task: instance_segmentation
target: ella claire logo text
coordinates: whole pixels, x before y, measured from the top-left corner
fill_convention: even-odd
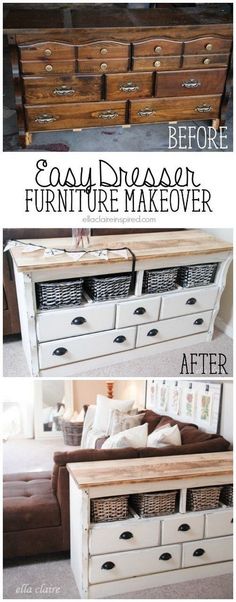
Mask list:
[[[180,166],[172,170],[158,167],[154,170],[137,166],[132,169],[125,169],[121,166],[117,167],[104,160],[100,160],[92,167],[79,166],[75,172],[71,167],[63,169],[56,166],[50,166],[47,160],[41,159],[36,162],[35,181],[36,188],[25,188],[25,212],[38,213],[118,213],[127,214],[152,213],[187,213],[212,212],[210,191],[202,187],[198,175],[188,167]]]

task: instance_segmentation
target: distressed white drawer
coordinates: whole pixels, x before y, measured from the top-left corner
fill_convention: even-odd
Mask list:
[[[204,514],[201,515],[189,516],[189,514],[183,514],[180,516],[167,518],[162,521],[162,544],[179,543],[179,542],[190,541],[203,538],[204,534]]]
[[[182,315],[185,315],[208,310],[213,309],[216,301],[218,289],[215,285],[211,287],[203,287],[205,288],[180,293],[170,294],[162,298],[160,315],[160,319],[164,319]]]
[[[95,556],[91,557],[89,564],[89,579],[90,583],[98,583],[117,580],[132,577],[172,570],[180,568],[181,558],[181,545],[166,546],[141,550]]]
[[[117,353],[121,351],[125,351],[133,348],[135,344],[135,327],[119,330],[111,330],[111,331],[76,337],[47,342],[39,344],[39,363],[41,369],[62,365],[95,357]]]
[[[206,540],[201,540],[189,543],[183,544],[183,567],[197,566],[200,565],[231,560],[233,556],[233,539],[230,535],[229,537],[223,537]]]
[[[145,298],[127,302],[121,303],[117,305],[117,313],[116,326],[117,328],[141,324],[158,320],[160,306],[161,296],[149,299],[145,299]]]
[[[205,537],[216,537],[225,535],[229,535],[233,533],[233,511],[230,507],[230,509],[210,513],[206,515],[205,532]]]
[[[160,545],[160,521],[156,518],[142,521],[131,520],[121,521],[117,524],[113,524],[109,523],[95,526],[90,530],[89,539],[89,550],[91,555],[102,554],[109,552],[115,552],[132,550],[142,548],[152,547]]]
[[[164,320],[139,326],[138,329],[136,346],[139,347],[145,346],[151,344],[160,343],[167,340],[183,337],[189,335],[197,334],[208,330],[211,318],[211,311],[202,313],[194,314],[188,316],[169,319],[170,320]]]
[[[37,315],[36,323],[37,331],[37,336],[39,341],[49,341],[61,338],[87,334],[94,332],[111,329],[115,327],[115,304],[103,304],[95,306],[93,305],[86,307],[80,306],[68,309],[51,310]]]

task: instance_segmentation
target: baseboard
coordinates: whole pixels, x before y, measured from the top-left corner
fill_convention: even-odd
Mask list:
[[[215,323],[216,328],[225,334],[232,339],[233,339],[233,328],[232,326],[227,324],[218,316],[217,317]]]

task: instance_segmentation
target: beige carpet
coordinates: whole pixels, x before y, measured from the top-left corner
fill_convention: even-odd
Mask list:
[[[3,474],[36,471],[46,471],[52,470],[53,464],[53,455],[55,451],[72,451],[77,448],[73,446],[65,446],[62,436],[57,438],[36,440],[32,439],[14,439],[6,441],[3,445]]]
[[[143,358],[134,361],[130,361],[109,365],[109,358],[106,366],[84,372],[81,376],[92,377],[102,376],[107,377],[138,377],[179,377],[180,373],[183,355],[183,350],[188,356],[192,353],[222,353],[226,355],[227,359],[226,367],[228,372],[227,376],[233,376],[233,344],[231,339],[220,331],[216,330],[212,341],[208,343],[200,344],[169,352],[157,353],[156,356],[145,358],[145,349]],[[3,350],[3,370],[4,376],[12,377],[28,376],[29,373],[23,351],[21,341],[9,341],[4,343]],[[194,375],[198,376],[202,376],[202,372],[199,366],[196,370]],[[211,376],[207,370],[203,376]]]

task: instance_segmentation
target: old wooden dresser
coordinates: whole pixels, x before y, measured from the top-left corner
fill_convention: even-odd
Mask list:
[[[232,25],[228,4],[203,4],[194,7],[186,5],[181,7],[169,4],[154,9],[126,8],[122,4],[104,8],[98,5],[73,7],[63,4],[61,8],[38,4],[35,9],[21,4],[9,10],[5,20],[5,30],[11,50],[12,66],[20,141],[21,145],[30,144],[33,132],[78,129],[97,126],[135,124],[210,119],[216,128],[224,121],[230,86],[230,63],[232,40]]]
[[[156,587],[171,583],[214,576],[232,572],[233,542],[232,508],[222,503],[218,508],[209,510],[189,511],[187,502],[189,489],[232,484],[232,452],[191,455],[92,462],[68,464],[70,476],[71,567],[80,593],[81,598],[103,598]],[[134,494],[157,492],[169,492],[177,489],[177,505],[173,514],[145,518],[132,511],[132,500],[130,504],[130,516],[124,520],[96,523],[91,520],[91,505],[95,499]]]
[[[17,245],[11,249],[14,265],[23,344],[31,374],[45,376],[77,376],[87,370],[114,363],[139,358],[145,358],[160,351],[166,351],[211,340],[228,269],[232,258],[231,245],[199,230],[191,230],[102,237],[93,237],[87,250],[115,249],[108,253],[107,259],[88,253],[77,261],[70,253],[45,256],[44,249],[29,253]],[[34,239],[32,243],[38,243],[51,248],[71,249],[73,239],[44,239],[38,241]],[[130,248],[118,255],[116,249]]]

